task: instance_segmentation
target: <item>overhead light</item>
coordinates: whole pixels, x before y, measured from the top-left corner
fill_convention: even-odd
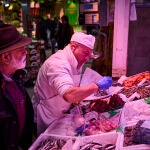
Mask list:
[[[40,6],[41,5],[37,2],[35,5],[35,8],[39,8]]]
[[[9,1],[8,0],[4,0],[4,3],[5,7],[9,7]]]
[[[35,2],[33,1],[31,2],[30,3],[30,8],[34,8]]]
[[[6,5],[5,3],[5,7],[9,7],[9,6],[8,2]]]

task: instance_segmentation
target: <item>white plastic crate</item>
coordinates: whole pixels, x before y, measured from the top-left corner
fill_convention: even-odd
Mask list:
[[[123,133],[119,133],[118,136],[116,144],[116,150],[150,150],[150,145],[145,144],[141,144],[128,146],[123,146],[124,138],[124,137]]]
[[[82,146],[86,144],[94,142],[104,145],[108,144],[112,144],[116,145],[116,143],[118,135],[116,131],[111,131],[113,132],[108,132],[106,133],[94,135],[81,137],[78,137],[73,145],[73,150],[80,150],[80,146]]]
[[[73,139],[75,142],[75,138],[70,136],[64,136],[52,134],[48,134],[42,133],[44,134],[41,134],[31,146],[29,149],[30,150],[38,150],[38,148],[40,145],[40,143],[50,137],[52,137],[56,139],[61,139],[66,141],[66,145],[65,143],[64,146],[63,145],[62,150],[68,150],[68,146],[70,150],[72,150],[73,143]]]

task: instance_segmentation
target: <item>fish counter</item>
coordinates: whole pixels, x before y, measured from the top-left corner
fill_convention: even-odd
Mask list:
[[[150,72],[146,71],[136,75],[128,77],[122,76],[119,80],[115,81],[110,89],[101,95],[100,99],[85,100],[81,103],[79,105],[75,105],[70,109],[66,115],[55,122],[46,129],[46,131],[39,136],[32,145],[29,150],[50,150],[54,149],[59,150],[119,150],[146,150],[150,149],[150,131],[149,127],[150,125]],[[146,135],[146,140],[144,135]]]

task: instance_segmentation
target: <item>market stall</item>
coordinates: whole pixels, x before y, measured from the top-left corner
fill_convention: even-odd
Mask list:
[[[116,144],[116,150],[149,150],[150,148],[150,138],[149,140],[150,133],[149,129],[150,125],[150,107],[149,102],[150,98],[144,98],[146,99],[142,99],[135,101],[131,101],[133,102],[126,103],[122,111],[122,114],[120,122],[122,128],[122,132],[119,132]]]
[[[106,150],[130,150],[128,149],[137,150],[150,149],[150,138],[140,140],[136,137],[144,137],[145,134],[148,138],[150,135],[150,130],[146,128],[149,124],[150,114],[150,72],[146,71],[129,77],[123,76],[118,80],[113,83],[112,87],[105,91],[101,91],[96,95],[92,95],[84,100],[80,105],[76,105],[70,109],[66,115],[62,118],[55,122],[47,128],[45,132],[40,135],[30,148],[30,150],[44,150],[54,148],[58,150],[69,150],[67,149],[74,150],[99,149]],[[89,69],[84,71],[83,77],[82,84],[86,84],[84,78],[85,76],[87,80],[89,74],[91,74],[93,78],[90,79],[92,80],[99,78],[97,74],[93,75],[95,73]],[[143,126],[146,129],[143,136],[138,130],[143,130]]]
[[[46,59],[45,48],[44,41],[40,40],[36,41],[34,41],[26,47],[27,51],[27,59],[26,66],[27,74],[26,81],[32,81],[36,80],[38,71],[42,64],[45,60]]]

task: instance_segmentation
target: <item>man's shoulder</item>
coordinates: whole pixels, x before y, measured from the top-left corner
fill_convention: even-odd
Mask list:
[[[49,66],[53,67],[60,66],[62,64],[68,63],[68,61],[67,57],[68,57],[65,51],[66,50],[58,50],[55,54],[51,55],[45,62],[44,65],[45,63],[44,67],[45,65],[51,67]]]

